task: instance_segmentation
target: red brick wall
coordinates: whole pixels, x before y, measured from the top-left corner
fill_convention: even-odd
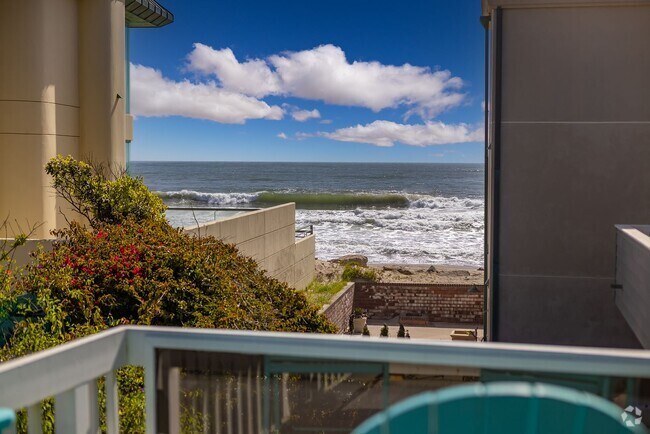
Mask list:
[[[326,305],[321,309],[321,313],[325,315],[333,324],[337,326],[339,333],[344,333],[347,331],[350,317],[353,312],[353,305],[355,286],[353,283],[348,285],[333,297],[329,305]]]
[[[356,282],[354,293],[354,308],[361,308],[367,311],[369,317],[376,319],[388,319],[400,316],[404,323],[410,322],[413,326],[418,323],[437,322],[483,324],[483,285],[476,285],[478,292],[467,292],[475,285],[417,284],[377,283]]]

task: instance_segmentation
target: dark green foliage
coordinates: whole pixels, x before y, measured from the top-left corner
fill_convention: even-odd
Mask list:
[[[397,337],[400,338],[404,338],[406,337],[406,333],[404,325],[400,323],[398,332],[397,333]]]
[[[91,230],[73,222],[70,228],[56,232],[61,240],[51,252],[37,251],[34,263],[19,284],[23,291],[34,296],[45,314],[56,312],[62,333],[68,333],[80,326],[102,329],[117,324],[163,325],[260,330],[331,332],[333,328],[302,295],[285,284],[268,277],[253,260],[239,255],[235,247],[212,237],[194,238],[163,222],[152,220],[141,222],[129,219],[122,224],[99,224]]]
[[[356,265],[348,264],[350,265],[346,265],[342,273],[342,280],[347,281],[353,281],[360,280],[374,282],[380,282],[380,277],[376,271],[372,269],[367,268],[363,268]]]
[[[385,324],[384,324],[380,331],[380,337],[388,337],[389,335],[389,329],[387,325]]]
[[[370,332],[366,324],[363,329],[362,335],[365,336],[370,336]]]

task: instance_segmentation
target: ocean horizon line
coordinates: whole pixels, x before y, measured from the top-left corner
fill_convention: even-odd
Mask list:
[[[227,160],[130,160],[130,163],[243,163],[266,164],[393,164],[416,165],[485,165],[484,162],[398,162],[377,162],[355,161],[337,162],[339,161],[249,161]]]

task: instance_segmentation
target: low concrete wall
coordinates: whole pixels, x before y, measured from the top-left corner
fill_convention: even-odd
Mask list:
[[[244,255],[255,259],[261,267],[267,271],[270,276],[285,282],[298,289],[303,289],[313,280],[315,273],[315,241],[314,234],[296,241],[295,234],[295,203],[290,203],[247,213],[228,218],[194,226],[185,229],[186,233],[203,236],[210,235],[229,243],[235,244],[239,251]]]
[[[38,249],[39,245],[43,247],[47,251],[52,250],[53,243],[56,239],[28,239],[24,244],[16,249],[13,255],[14,265],[17,267],[23,267],[29,264],[32,259],[30,254]],[[0,251],[2,251],[1,246],[6,242],[5,250],[8,250],[15,240],[11,237],[11,239],[0,238]]]
[[[321,308],[320,313],[326,316],[338,329],[338,333],[344,333],[348,331],[349,325],[349,319],[353,312],[354,304],[355,283],[349,283],[330,300],[330,303]]]
[[[615,300],[618,308],[644,349],[650,349],[650,317],[648,313],[650,306],[650,226],[644,225],[633,226],[629,225],[617,225],[616,281]]]
[[[432,322],[466,323],[471,324],[483,324],[483,286],[477,285],[419,284],[389,283],[375,283],[357,282],[354,291],[354,308],[361,308],[367,311],[369,317],[376,319],[388,319],[400,316],[401,321],[407,325],[427,325]],[[474,287],[479,291],[472,291]]]

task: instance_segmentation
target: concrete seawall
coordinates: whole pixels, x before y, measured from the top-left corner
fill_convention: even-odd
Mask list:
[[[303,289],[314,279],[315,271],[315,238],[313,234],[297,240],[295,234],[295,203],[289,203],[273,207],[250,212],[228,218],[186,228],[185,232],[190,234],[203,236],[210,235],[229,243],[235,244],[239,251],[244,255],[255,259],[262,268],[267,271],[270,276],[287,283],[297,289]]]

